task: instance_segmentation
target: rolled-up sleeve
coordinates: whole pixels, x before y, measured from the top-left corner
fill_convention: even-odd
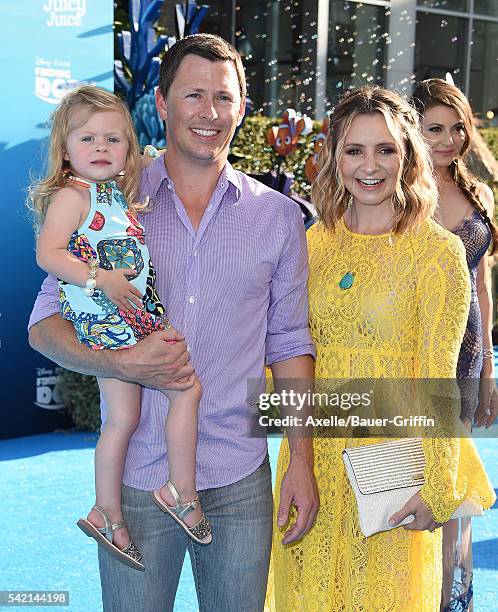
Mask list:
[[[44,280],[33,307],[28,324],[28,331],[34,325],[40,321],[60,312],[60,307],[58,295],[58,284],[56,278],[49,274]]]
[[[308,293],[307,289],[308,271],[308,263],[305,231],[299,207],[290,202],[285,208],[284,222],[288,232],[278,264],[273,275],[270,290],[270,302],[267,321],[266,358],[267,365],[303,355],[310,355],[314,358],[316,354],[315,347],[312,341],[308,324]]]

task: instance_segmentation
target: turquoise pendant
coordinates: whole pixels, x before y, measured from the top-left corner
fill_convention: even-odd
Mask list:
[[[339,283],[339,285],[340,289],[345,290],[349,289],[352,287],[354,280],[354,273],[350,272],[347,272],[341,279]]]

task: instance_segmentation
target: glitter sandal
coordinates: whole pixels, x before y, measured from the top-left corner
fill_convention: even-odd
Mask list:
[[[200,504],[198,497],[186,503],[182,503],[179,493],[170,480],[166,484],[174,499],[176,506],[170,506],[162,499],[158,490],[152,491],[152,496],[155,503],[162,511],[169,514],[186,532],[195,542],[206,545],[212,542],[211,529],[210,524],[204,513],[201,518],[194,526],[190,527],[183,520],[188,514],[197,509]]]
[[[113,524],[107,512],[101,506],[96,505],[92,508],[101,515],[104,521],[104,527],[98,528],[86,519],[78,519],[77,526],[89,537],[93,537],[97,542],[100,545],[119,561],[130,567],[140,571],[145,571],[145,567],[140,562],[142,555],[139,549],[131,538],[128,544],[122,550],[112,543],[113,532],[121,528],[126,527],[126,522],[123,520],[118,523]]]

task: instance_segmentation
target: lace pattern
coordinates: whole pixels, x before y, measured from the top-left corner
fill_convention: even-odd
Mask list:
[[[316,378],[387,378],[420,377],[448,378],[455,377],[457,358],[467,317],[470,292],[468,273],[461,241],[429,220],[417,231],[394,237],[391,245],[388,236],[364,236],[351,233],[341,222],[332,234],[319,223],[308,231],[310,263],[310,327],[317,347]],[[346,446],[369,444],[379,440],[315,438],[315,470],[321,505],[315,525],[301,541],[285,547],[280,544],[284,532],[274,524],[274,541],[266,611],[293,612],[351,611],[435,612],[439,605],[441,582],[441,529],[431,533],[398,529],[364,538],[359,529],[355,500],[342,463],[341,452]],[[437,521],[445,521],[464,498],[473,497],[487,508],[493,503],[494,494],[472,440],[425,439],[426,471],[422,495]],[[275,494],[275,508],[279,503],[280,484],[289,462],[289,446],[284,438],[279,458]],[[347,271],[354,272],[355,278],[352,288],[344,292],[337,284]]]

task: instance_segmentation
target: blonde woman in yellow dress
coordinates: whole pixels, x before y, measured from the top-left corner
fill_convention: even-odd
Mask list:
[[[397,94],[380,88],[363,87],[346,96],[334,110],[318,176],[311,192],[321,220],[308,231],[310,267],[309,290],[311,331],[317,348],[315,379],[406,378],[455,378],[457,359],[468,313],[469,282],[463,246],[460,240],[431,220],[437,197],[426,146],[418,130],[416,113]],[[392,519],[395,525],[411,513],[416,517],[413,523],[364,538],[359,528],[356,502],[343,466],[341,451],[347,447],[370,444],[379,440],[317,437],[314,441],[315,473],[320,495],[320,507],[314,527],[301,541],[285,547],[281,540],[286,528],[276,521],[267,608],[278,612],[347,611],[435,612],[439,606],[442,569],[440,526],[465,499],[473,499],[486,508],[493,504],[495,495],[471,440],[442,438],[424,439],[425,485]],[[288,442],[283,439],[278,464],[275,507],[279,507],[278,491],[289,460]]]

